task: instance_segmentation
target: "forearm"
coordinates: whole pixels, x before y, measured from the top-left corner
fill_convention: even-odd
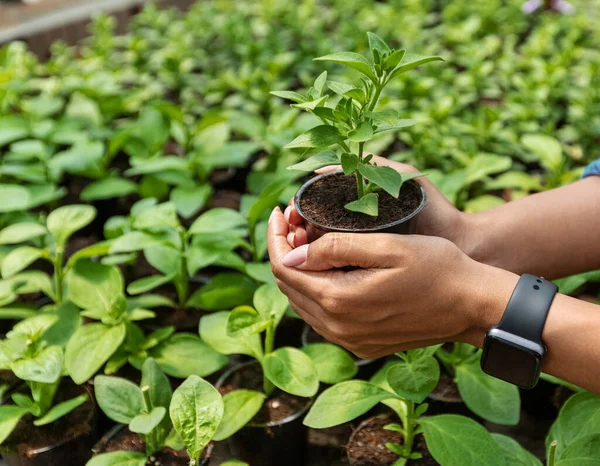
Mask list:
[[[542,339],[548,350],[544,362],[543,371],[593,392],[600,394],[600,348],[597,343],[600,332],[600,306],[559,294],[557,294],[550,309],[543,333]],[[473,309],[474,323],[465,339],[468,343],[481,347],[487,330],[500,321],[519,276],[506,271],[490,267],[481,273],[482,280],[471,289],[471,301],[476,304]]]
[[[457,242],[463,251],[477,261],[517,273],[530,273],[553,279],[600,268],[600,242],[597,234],[600,229],[600,177],[592,177],[557,189],[524,198],[479,214],[464,215],[465,233]]]

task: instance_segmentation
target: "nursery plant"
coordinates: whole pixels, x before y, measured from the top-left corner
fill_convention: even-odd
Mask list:
[[[85,383],[105,364],[105,372],[109,374],[117,372],[122,366],[128,363],[139,369],[148,356],[154,357],[164,372],[174,377],[185,378],[192,374],[209,375],[226,365],[227,358],[217,353],[204,343],[195,335],[183,332],[174,334],[174,329],[170,327],[158,328],[147,336],[135,322],[154,317],[154,312],[140,306],[154,307],[164,304],[164,299],[160,296],[147,295],[136,299],[126,299],[123,278],[118,268],[89,261],[80,261],[70,273],[68,279],[71,300],[83,309],[82,316],[96,321],[81,326],[69,340],[65,351],[65,366],[69,374],[77,384]]]
[[[351,52],[336,53],[315,59],[341,64],[359,72],[361,84],[353,85],[327,80],[327,72],[322,73],[305,95],[290,91],[272,91],[274,95],[295,101],[293,106],[312,113],[324,123],[301,134],[285,147],[303,149],[305,153],[319,152],[299,164],[293,165],[289,169],[309,171],[331,165],[341,165],[344,175],[356,177],[356,195],[354,200],[345,204],[345,209],[378,217],[381,191],[397,199],[404,182],[422,175],[418,173],[400,173],[388,167],[381,167],[371,163],[372,155],[365,154],[364,146],[379,134],[408,127],[417,122],[411,119],[401,119],[399,113],[392,109],[378,110],[378,104],[383,91],[392,79],[418,66],[443,59],[441,57],[406,54],[406,50],[390,48],[378,35],[367,33],[371,57],[367,57]],[[340,97],[334,107],[325,106],[329,96],[325,91],[326,86]],[[333,145],[339,146],[339,153],[326,149]]]

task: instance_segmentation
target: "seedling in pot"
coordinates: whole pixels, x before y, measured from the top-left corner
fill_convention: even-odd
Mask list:
[[[60,304],[65,298],[64,278],[80,259],[106,254],[110,248],[107,242],[96,243],[78,251],[65,261],[65,251],[69,240],[73,234],[90,224],[96,216],[96,208],[86,205],[70,205],[57,208],[48,215],[44,225],[33,222],[24,222],[12,224],[0,231],[0,244],[18,245],[3,258],[1,268],[3,280],[0,285],[3,291],[0,302],[5,306],[14,302],[19,294],[41,291],[55,303]],[[54,269],[52,277],[42,271],[25,269],[39,259],[50,262]]]
[[[398,444],[389,444],[385,446],[399,456],[394,465],[401,466],[420,458],[422,454],[415,450],[415,439],[423,434],[429,453],[441,466],[453,466],[504,465],[509,453],[505,453],[504,436],[494,437],[475,421],[465,417],[454,415],[424,416],[429,406],[423,401],[438,383],[440,372],[439,364],[433,356],[437,346],[398,353],[402,361],[384,366],[369,382],[357,380],[342,382],[328,389],[319,396],[303,422],[311,428],[327,428],[348,422],[364,414],[381,402],[395,413],[399,422],[386,425],[385,429],[400,433],[404,442]],[[510,448],[511,454],[528,455],[516,442]],[[460,463],[455,459],[460,458]]]
[[[410,173],[401,174],[391,168],[371,164],[372,155],[365,155],[365,144],[380,134],[412,126],[417,121],[410,119],[401,119],[397,111],[389,109],[379,111],[377,107],[382,92],[392,79],[409,70],[426,63],[443,59],[441,57],[406,54],[404,50],[391,49],[380,37],[372,33],[368,33],[371,58],[349,52],[336,53],[318,58],[315,60],[333,62],[349,67],[360,73],[361,85],[355,86],[327,80],[327,72],[321,74],[306,95],[288,91],[273,91],[274,95],[294,101],[292,106],[310,112],[320,119],[323,124],[315,127],[302,134],[285,147],[303,149],[306,154],[317,154],[288,168],[310,172],[329,165],[341,165],[345,176],[354,176],[356,180],[356,199],[346,204],[345,209],[375,217],[379,216],[379,195],[382,191],[397,199],[403,183],[422,174]],[[325,92],[326,85],[340,98],[334,107],[324,106],[330,96]],[[339,153],[327,149],[333,145],[339,146]]]
[[[205,449],[216,432],[223,415],[223,402],[219,393],[207,382],[196,376],[191,376],[173,393],[168,379],[159,366],[152,358],[147,358],[142,367],[142,379],[139,387],[127,380],[119,377],[95,376],[94,385],[97,402],[105,414],[115,422],[126,424],[129,430],[142,438],[145,445],[145,452],[135,451],[116,451],[98,454],[88,462],[86,466],[110,466],[127,462],[138,465],[144,465],[152,457],[167,447],[176,450],[186,448],[190,459],[190,465],[196,465],[201,452]]]
[[[68,279],[69,292],[72,301],[83,309],[81,314],[87,318],[99,321],[86,324],[80,327],[66,345],[65,362],[66,369],[77,384],[85,383],[105,364],[105,372],[109,374],[117,372],[122,366],[128,363],[139,369],[148,356],[154,357],[165,373],[174,377],[185,378],[192,374],[206,376],[222,368],[227,362],[227,358],[217,353],[204,343],[195,335],[187,333],[175,333],[172,327],[160,328],[146,336],[135,322],[154,317],[155,313],[142,306],[154,307],[163,304],[165,300],[158,296],[147,295],[139,298],[125,298],[123,279],[117,267],[89,261],[80,261],[70,273]]]
[[[33,424],[38,427],[50,424],[65,416],[89,400],[87,393],[59,403],[55,403],[56,394],[62,380],[64,357],[63,349],[70,336],[79,325],[80,319],[77,308],[68,302],[54,312],[47,312],[25,319],[18,323],[14,327],[0,343],[0,368],[12,371],[17,377],[25,382],[29,390],[29,395],[18,391],[12,395],[13,404],[0,405],[0,445],[9,437],[23,416],[30,415],[34,418]]]

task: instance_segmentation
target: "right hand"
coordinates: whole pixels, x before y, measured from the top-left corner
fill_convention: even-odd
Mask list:
[[[462,244],[466,236],[467,224],[467,216],[453,206],[426,176],[416,179],[424,188],[427,194],[427,204],[420,214],[416,217],[416,234],[446,238],[456,244],[462,249]],[[284,214],[290,226],[288,237],[288,243],[294,248],[317,239],[309,237],[304,221],[294,207],[292,198]],[[372,161],[381,166],[388,166],[402,173],[413,172],[419,172],[416,168],[406,164],[395,162],[379,156],[374,156]],[[339,166],[331,166],[316,171],[320,174],[339,169]]]

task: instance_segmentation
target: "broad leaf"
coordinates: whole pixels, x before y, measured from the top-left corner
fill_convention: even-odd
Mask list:
[[[371,51],[377,50],[382,56],[385,53],[389,53],[390,49],[388,45],[384,42],[384,40],[377,35],[371,32],[367,32],[369,47]]]
[[[147,457],[145,453],[129,451],[115,451],[113,452],[105,453],[92,457],[86,464],[86,466],[145,466],[147,461]]]
[[[127,287],[127,292],[131,295],[136,295],[141,294],[154,289],[173,280],[174,276],[172,275],[167,276],[161,275],[152,275],[154,276],[145,277],[134,281],[130,283]]]
[[[29,410],[24,408],[13,405],[4,405],[0,407],[0,445],[7,439],[23,416],[29,413]]]
[[[132,181],[116,177],[109,177],[87,185],[82,191],[80,195],[81,199],[88,202],[108,199],[126,196],[137,192],[137,185]]]
[[[547,441],[558,440],[557,456],[560,458],[562,451],[578,438],[593,434],[600,434],[600,397],[589,392],[581,392],[571,397],[563,406],[556,421],[553,425]]]
[[[550,136],[538,134],[526,134],[521,139],[522,143],[527,149],[535,154],[541,166],[547,170],[553,172],[559,170],[563,162],[562,147],[558,140]]]
[[[62,349],[56,346],[51,346],[46,348],[36,356],[32,358],[24,358],[13,363],[12,368],[13,373],[18,377],[23,380],[48,384],[56,382],[60,377],[63,366],[64,357]]]
[[[283,347],[265,356],[262,362],[263,370],[265,375],[275,386],[288,393],[299,396],[308,397],[312,397],[317,393],[319,384],[318,375],[315,367],[311,359],[305,354],[296,348],[288,347]]]
[[[99,375],[94,378],[94,386],[95,396],[98,404],[106,416],[116,422],[127,424],[133,420],[143,409],[142,395],[140,389],[133,383],[123,378],[110,376]]]
[[[167,411],[165,407],[160,406],[152,409],[151,413],[143,413],[138,415],[132,419],[128,426],[130,431],[140,434],[148,434],[160,424],[164,419]]]
[[[212,385],[197,376],[191,376],[174,392],[170,408],[170,415],[175,429],[185,444],[191,459],[196,459],[214,436],[223,417],[224,405],[220,394]]]
[[[317,399],[304,420],[304,424],[309,427],[319,429],[331,427],[351,421],[356,418],[367,412],[378,403],[384,400],[397,397],[395,395],[371,383],[359,380],[350,380],[352,381],[343,382],[333,386],[324,391]]]
[[[359,127],[353,130],[348,133],[348,139],[353,142],[365,142],[371,140],[373,136],[373,126],[367,122],[362,122]]]
[[[214,208],[198,217],[189,230],[189,234],[216,234],[229,231],[247,228],[247,222],[244,216],[236,210],[225,208]]]
[[[505,466],[505,461],[501,449],[484,427],[473,420],[465,417],[454,415],[440,415],[420,419],[427,446],[434,459],[445,466]]]
[[[73,234],[91,223],[96,216],[96,208],[86,205],[68,205],[56,209],[49,214],[47,220],[47,226],[48,230],[58,245],[64,245]]]
[[[226,439],[238,431],[251,421],[261,408],[265,399],[265,395],[259,392],[251,390],[242,390],[244,389],[230,392],[223,396],[224,410],[223,418],[214,437],[214,441],[221,441]]]
[[[323,151],[303,161],[288,167],[288,170],[295,170],[307,172],[311,172],[327,166],[336,165],[340,164],[340,160],[335,152],[331,151]]]
[[[210,311],[231,309],[240,305],[251,304],[254,293],[256,289],[256,285],[254,281],[245,275],[234,273],[221,273],[214,276],[208,283],[197,290],[188,301],[188,306]]]
[[[77,397],[60,403],[54,406],[42,417],[34,421],[34,426],[43,426],[54,422],[89,401],[88,393],[85,393]]]
[[[225,355],[236,354],[244,354],[258,358],[262,357],[262,344],[259,334],[245,337],[239,337],[233,338],[228,336],[227,331],[227,324],[230,312],[223,311],[203,316],[200,321],[199,332],[202,340],[218,352]]]
[[[0,213],[20,211],[30,208],[32,200],[30,191],[24,187],[18,185],[8,184],[0,184]]]
[[[69,298],[78,306],[83,309],[100,309],[109,314],[117,299],[123,295],[123,279],[119,270],[116,266],[107,266],[100,263],[87,260],[79,260],[71,271],[68,276]]]
[[[600,434],[590,434],[578,438],[562,451],[556,466],[600,466]]]
[[[433,390],[439,381],[440,373],[439,365],[436,359],[430,356],[408,361],[400,361],[391,366],[387,373],[387,380],[391,388],[401,397],[412,401],[416,403],[422,403],[425,399]]]
[[[3,146],[17,140],[25,138],[29,135],[29,124],[25,118],[14,116],[3,116],[0,120],[0,146]]]
[[[358,155],[347,153],[343,153],[341,157],[341,163],[343,171],[345,175],[349,175],[353,174],[358,167],[360,162]]]
[[[290,91],[271,91],[270,94],[284,99],[291,100],[294,102],[299,103],[305,102],[307,99],[302,95],[296,92]]]
[[[376,77],[368,60],[361,55],[351,52],[341,52],[320,57],[315,59],[317,61],[328,61],[340,64],[356,70],[360,72],[375,81]]]
[[[260,286],[254,293],[253,300],[254,307],[262,317],[265,320],[272,318],[276,325],[281,321],[289,305],[289,299],[283,294],[275,283],[268,283]]]
[[[109,252],[111,254],[123,253],[143,250],[143,249],[157,245],[160,245],[164,243],[164,237],[158,234],[153,234],[137,231],[131,231],[113,240]]]
[[[184,187],[177,187],[172,190],[170,196],[170,200],[175,206],[178,213],[185,218],[190,218],[196,214],[205,206],[212,194],[213,190],[211,185],[207,183],[188,188]]]
[[[357,374],[358,368],[353,358],[343,349],[338,346],[327,343],[315,343],[303,347],[301,350],[310,357],[314,364],[320,381],[329,384],[334,384],[351,379]]]
[[[1,270],[3,279],[9,278],[13,276],[30,265],[41,257],[45,252],[41,249],[30,246],[23,246],[12,250],[2,261]]]
[[[344,137],[336,127],[327,125],[320,125],[309,130],[302,134],[285,146],[286,149],[301,148],[315,148],[326,147],[344,141]]]
[[[349,203],[345,205],[345,208],[351,211],[363,213],[367,215],[374,216],[378,216],[378,196],[374,193],[370,193],[357,200]]]
[[[160,367],[153,358],[147,358],[142,367],[142,377],[140,385],[142,387],[148,386],[150,389],[149,394],[152,406],[156,407],[160,406],[168,408],[172,395],[172,390],[169,380],[165,374],[161,371]]]
[[[404,180],[403,179],[402,175],[392,168],[385,166],[376,166],[369,164],[359,164],[358,169],[359,173],[370,181],[374,183],[392,196],[396,198],[399,196],[400,189]]]
[[[247,337],[257,334],[265,330],[272,323],[271,319],[265,319],[253,308],[249,306],[238,306],[229,313],[227,324],[227,335],[232,338]]]
[[[507,156],[501,156],[494,154],[482,153],[475,156],[467,166],[465,183],[470,184],[482,180],[487,176],[508,170],[512,164],[512,159]]]
[[[27,241],[40,236],[44,235],[48,232],[45,227],[37,223],[31,222],[23,222],[21,223],[17,223],[9,226],[0,231],[0,244],[15,244]]]
[[[400,63],[394,70],[392,73],[392,78],[400,74],[410,70],[416,67],[430,62],[437,61],[444,61],[442,57],[436,56],[426,56],[414,54],[406,53],[403,57]]]
[[[501,434],[491,433],[493,439],[501,449],[507,466],[543,466],[540,460],[538,459],[532,454],[523,448],[518,442],[511,438]]]

